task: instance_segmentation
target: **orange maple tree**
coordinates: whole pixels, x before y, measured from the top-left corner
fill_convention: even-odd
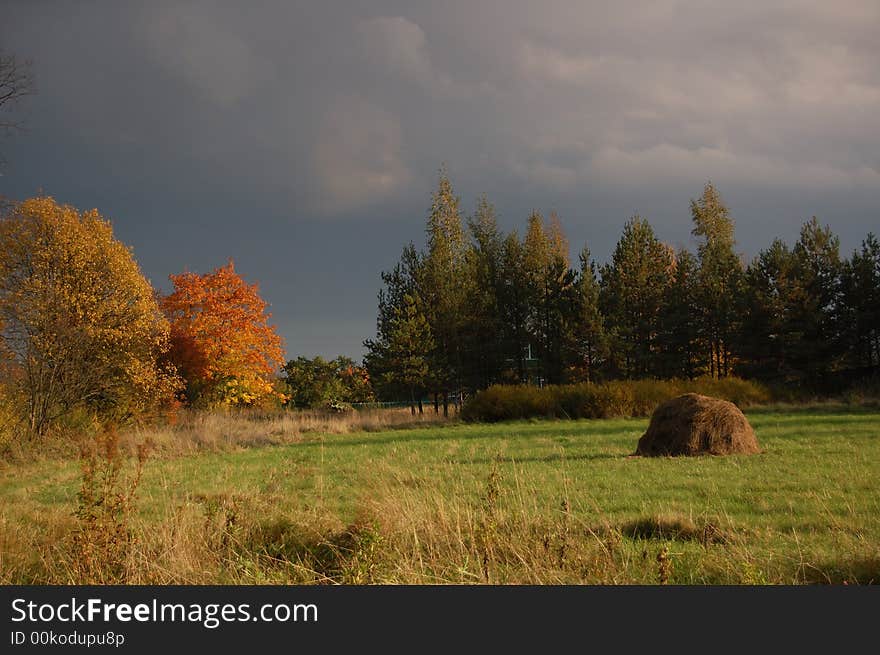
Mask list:
[[[271,314],[266,311],[268,304],[260,297],[257,284],[248,284],[235,272],[234,263],[231,259],[227,265],[205,274],[187,272],[169,277],[174,286],[173,292],[161,299],[161,306],[170,323],[171,331],[170,357],[187,382],[187,394],[190,401],[199,400],[237,405],[253,405],[274,395],[273,380],[283,361],[282,340],[269,321]]]

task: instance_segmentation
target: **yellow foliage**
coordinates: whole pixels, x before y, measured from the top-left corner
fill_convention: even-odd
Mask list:
[[[3,346],[21,372],[20,383],[25,389],[31,430],[43,432],[53,417],[85,404],[99,411],[127,415],[143,410],[162,397],[168,397],[178,385],[174,373],[157,363],[168,348],[169,326],[157,304],[152,286],[143,276],[129,248],[114,238],[111,224],[95,210],[81,212],[70,206],[57,204],[52,197],[37,197],[18,204],[0,222],[0,321],[4,325]]]

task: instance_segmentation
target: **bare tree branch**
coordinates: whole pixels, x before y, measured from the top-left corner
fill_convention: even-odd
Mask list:
[[[0,51],[0,112],[9,112],[17,107],[21,99],[34,93],[33,75],[31,69],[31,62],[18,60],[15,55],[5,55]],[[23,119],[7,118],[0,116],[0,129],[6,132],[19,131],[23,129]]]

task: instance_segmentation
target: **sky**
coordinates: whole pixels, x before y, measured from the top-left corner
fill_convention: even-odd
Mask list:
[[[379,272],[392,268],[407,242],[424,245],[424,226],[439,168],[445,164],[467,215],[482,193],[497,206],[502,228],[523,230],[530,211],[557,211],[575,254],[586,244],[600,263],[608,258],[626,220],[638,212],[670,245],[692,247],[689,205],[709,179],[718,187],[736,222],[738,249],[747,260],[777,237],[793,243],[802,223],[814,215],[838,233],[846,255],[871,231],[880,231],[880,5],[876,0],[633,2],[474,0],[383,2],[33,2],[6,0],[0,7],[0,49],[31,61],[37,93],[15,111],[26,120],[26,132],[0,138],[0,195],[20,199],[43,193],[82,209],[96,208],[113,223],[116,236],[131,247],[145,275],[160,289],[169,290],[168,275],[185,270],[206,272],[233,259],[245,280],[258,283],[290,356],[363,356],[362,340],[374,336]]]

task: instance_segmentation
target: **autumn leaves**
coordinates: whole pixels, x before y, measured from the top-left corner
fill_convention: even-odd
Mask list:
[[[248,285],[235,271],[232,260],[226,265],[203,275],[188,272],[170,276],[175,291],[161,299],[161,306],[170,323],[171,337],[170,358],[186,381],[186,394],[190,401],[212,404],[252,405],[278,394],[273,387],[274,374],[283,363],[282,341],[268,321],[267,304],[259,295],[257,285]]]
[[[256,285],[248,285],[236,272],[232,262],[207,274],[186,273],[170,276],[175,290],[162,298],[143,275],[129,248],[114,238],[111,225],[96,210],[81,212],[45,196],[14,204],[0,220],[0,399],[18,408],[22,430],[38,436],[78,410],[112,421],[130,418],[176,397],[204,405],[254,405],[279,396],[272,387],[283,358],[282,341],[268,321],[267,304],[260,297]]]

